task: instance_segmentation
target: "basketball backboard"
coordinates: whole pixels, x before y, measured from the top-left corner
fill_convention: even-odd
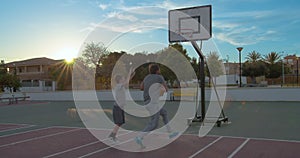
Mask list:
[[[210,38],[211,38],[212,32],[212,25],[211,21],[212,18],[211,13],[212,13],[211,9],[211,5],[207,5],[205,6],[201,6],[171,10],[170,10],[168,15],[169,23],[169,42],[184,42],[189,41],[206,40]]]

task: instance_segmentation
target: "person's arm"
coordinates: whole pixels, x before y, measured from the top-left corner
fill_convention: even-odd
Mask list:
[[[142,90],[143,92],[144,88],[144,83],[143,81],[140,85],[140,90]]]
[[[125,81],[123,84],[124,87],[128,87],[129,85],[130,80],[134,77],[135,73],[134,69],[131,67]]]
[[[166,82],[163,82],[162,84],[165,89],[166,92],[168,92],[168,88]]]
[[[167,93],[168,89],[168,88],[166,83],[162,75],[161,77],[161,81],[160,82],[164,88]]]

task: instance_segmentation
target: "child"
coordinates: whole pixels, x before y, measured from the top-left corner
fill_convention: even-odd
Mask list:
[[[126,103],[126,99],[125,88],[129,87],[128,86],[129,80],[132,79],[135,73],[131,67],[128,75],[126,79],[125,77],[120,75],[116,75],[114,79],[115,79],[116,84],[113,90],[114,92],[114,97],[116,102],[114,103],[113,110],[113,118],[115,125],[112,132],[110,133],[109,138],[113,140],[115,142],[117,142],[116,136],[121,125],[122,126],[125,122],[124,110],[123,110]]]

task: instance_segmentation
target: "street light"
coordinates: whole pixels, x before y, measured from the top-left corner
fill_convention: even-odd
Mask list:
[[[240,65],[239,70],[239,74],[240,72],[239,77],[239,87],[242,87],[242,82],[241,77],[242,73],[241,75],[242,68],[241,63],[241,52],[243,49],[243,47],[238,47],[237,49],[239,52],[239,67]]]
[[[297,83],[296,81],[297,85],[298,88],[298,82],[299,82],[298,78],[299,74],[299,70],[298,67],[299,69],[298,62],[298,57],[296,58],[297,60]]]
[[[284,55],[282,57],[282,83],[281,87],[283,87],[285,83],[284,69]],[[283,51],[282,54],[284,54],[284,53]]]

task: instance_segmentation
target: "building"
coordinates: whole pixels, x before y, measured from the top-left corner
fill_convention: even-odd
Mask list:
[[[285,57],[284,58],[284,62],[286,66],[290,69],[292,75],[297,75],[297,73],[299,69],[299,63],[300,65],[299,61],[299,57],[298,57],[295,55],[289,55]]]
[[[9,73],[13,73],[17,75],[20,79],[22,85],[21,90],[22,91],[40,92],[41,91],[55,91],[57,83],[56,82],[51,76],[50,71],[51,66],[54,66],[59,64],[65,61],[61,60],[55,60],[44,57],[40,57],[42,58],[35,58],[19,61],[11,62],[6,64]]]
[[[239,73],[239,66],[240,68],[239,63],[225,62],[226,63],[222,63],[224,64],[225,72],[226,75],[239,75],[240,71]]]

